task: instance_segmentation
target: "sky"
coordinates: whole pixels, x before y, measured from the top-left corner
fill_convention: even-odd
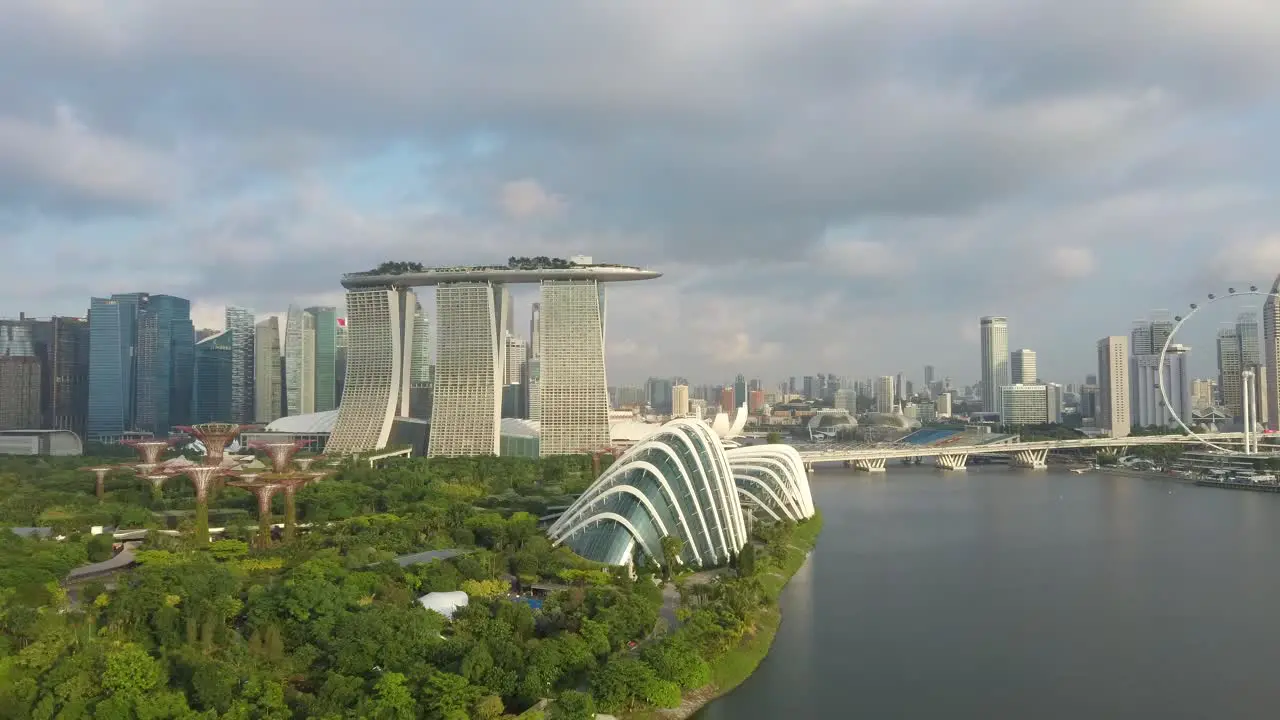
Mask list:
[[[1272,0],[628,0],[467,0],[0,0],[0,306],[0,316],[83,314],[91,296],[142,290],[190,298],[197,326],[219,328],[226,303],[274,314],[292,303],[342,305],[341,274],[395,259],[441,264],[499,264],[512,255],[590,255],[599,261],[652,266],[663,278],[609,289],[608,379],[629,384],[657,374],[715,383],[743,373],[772,385],[786,376],[826,372],[865,378],[904,371],[918,382],[926,363],[963,385],[978,379],[978,317],[1008,315],[1011,346],[1036,349],[1043,378],[1077,383],[1096,366],[1096,341],[1161,307],[1173,313],[1230,285],[1269,287],[1280,269],[1280,52],[1280,15]],[[1197,318],[1185,331],[1197,375],[1211,372],[1214,320]],[[528,290],[518,293],[518,327],[527,326]]]

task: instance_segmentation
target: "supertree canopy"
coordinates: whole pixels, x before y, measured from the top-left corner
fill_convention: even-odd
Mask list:
[[[186,433],[202,443],[205,449],[204,465],[220,466],[223,460],[225,448],[244,429],[239,424],[214,422],[200,424],[192,426],[177,426],[178,430]]]

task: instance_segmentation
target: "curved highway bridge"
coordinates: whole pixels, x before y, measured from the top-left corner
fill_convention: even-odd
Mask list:
[[[807,469],[812,470],[815,463],[826,462],[842,462],[857,469],[875,472],[884,471],[888,460],[893,459],[913,460],[932,457],[939,468],[953,470],[964,469],[971,455],[1010,455],[1013,466],[1037,468],[1045,468],[1048,452],[1057,450],[1114,448],[1120,450],[1138,446],[1176,444],[1202,444],[1201,438],[1220,443],[1242,443],[1244,433],[1203,433],[1199,438],[1181,434],[1038,441],[1022,441],[1016,440],[986,444],[963,444],[916,445],[894,444],[825,446],[821,449],[798,449]]]

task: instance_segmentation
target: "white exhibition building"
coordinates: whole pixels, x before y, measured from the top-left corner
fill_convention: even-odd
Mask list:
[[[723,564],[748,542],[748,511],[770,519],[798,521],[814,516],[814,506],[804,465],[798,452],[789,445],[769,444],[735,447],[730,438],[741,423],[729,423],[723,414],[710,424],[693,418],[674,419],[662,425],[623,454],[551,526],[548,533],[553,542],[566,545],[590,560],[617,565],[628,565],[639,552],[659,563],[663,561],[661,543],[663,536],[677,536],[685,543],[679,561],[687,566],[705,567]]]

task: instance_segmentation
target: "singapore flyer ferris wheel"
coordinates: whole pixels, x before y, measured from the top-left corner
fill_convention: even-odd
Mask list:
[[[1260,453],[1259,445],[1257,389],[1259,379],[1252,367],[1242,367],[1240,372],[1241,392],[1241,408],[1243,424],[1242,449],[1218,444],[1196,432],[1176,411],[1168,413],[1184,431],[1204,444],[1226,454],[1252,456]],[[1225,295],[1209,293],[1205,305],[1191,303],[1187,314],[1174,316],[1175,324],[1165,340],[1160,352],[1156,384],[1160,394],[1163,407],[1167,409],[1173,408],[1168,391],[1165,371],[1167,355],[1180,329],[1205,306],[1210,306],[1223,300],[1251,296],[1280,303],[1280,277],[1269,291],[1260,290],[1256,285],[1250,285],[1246,291],[1230,287]],[[1270,393],[1276,393],[1278,388],[1270,387]]]

